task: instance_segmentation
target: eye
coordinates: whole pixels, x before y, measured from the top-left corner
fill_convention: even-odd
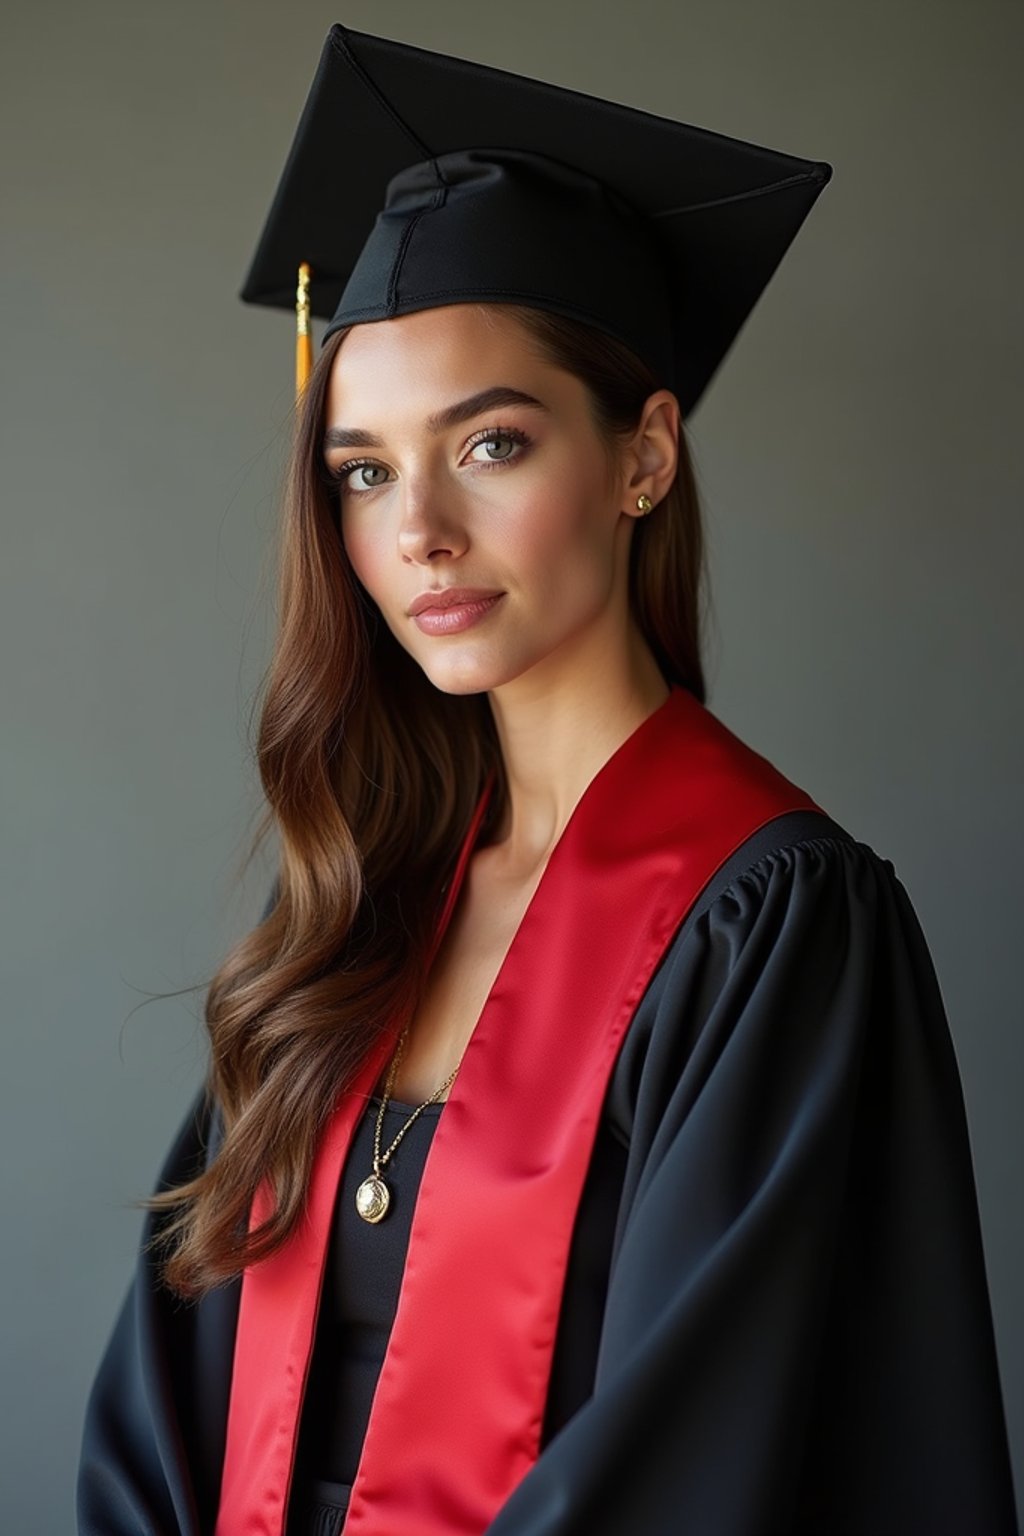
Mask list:
[[[529,440],[525,433],[516,428],[491,428],[470,439],[467,446],[472,450],[478,447],[483,447],[488,450],[486,458],[474,461],[488,466],[502,464],[517,456],[516,449],[527,447]],[[492,452],[495,447],[500,451]]]
[[[348,491],[357,492],[371,490],[386,482],[387,474],[385,467],[370,460],[347,461],[337,468],[328,468],[327,473],[331,484],[336,486],[343,492]],[[374,473],[379,474],[382,478],[374,481],[364,478]],[[361,479],[350,482],[350,476],[360,475]]]

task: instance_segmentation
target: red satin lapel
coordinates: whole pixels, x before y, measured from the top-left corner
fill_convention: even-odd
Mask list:
[[[345,1526],[348,1536],[479,1536],[537,1456],[572,1228],[606,1089],[623,1035],[675,931],[715,870],[758,828],[786,811],[819,807],[679,688],[610,757],[583,795],[554,850],[487,999],[432,1142],[418,1195],[399,1305],[374,1401]],[[243,1277],[224,1478],[216,1536],[280,1536],[338,1177],[358,1117],[389,1053],[385,1040],[338,1108],[315,1164],[308,1220],[282,1251]],[[454,909],[489,794],[489,784],[464,841],[439,929],[438,944]]]

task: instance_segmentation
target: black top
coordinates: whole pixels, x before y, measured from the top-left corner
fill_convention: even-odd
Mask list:
[[[349,1484],[353,1483],[366,1423],[396,1310],[419,1183],[435,1129],[444,1105],[429,1105],[411,1125],[383,1171],[392,1199],[385,1218],[374,1226],[361,1219],[355,1208],[355,1191],[372,1171],[374,1130],[381,1099],[375,1096],[356,1128],[339,1184],[331,1243],[323,1285],[314,1350],[304,1404],[301,1445],[303,1467],[322,1478]],[[385,1113],[381,1145],[385,1150],[415,1108],[391,1100]]]
[[[676,1536],[681,1529],[707,1536],[1016,1536],[1017,1523],[969,1140],[957,1063],[930,955],[909,899],[890,862],[811,813],[780,819],[742,847],[673,941],[635,1012],[615,1065],[573,1238],[542,1453],[490,1524],[486,1536]],[[240,1285],[235,1281],[185,1308],[159,1286],[145,1250],[91,1391],[78,1482],[79,1536],[211,1536],[216,1518]],[[309,1477],[350,1478],[394,1289],[397,1246],[439,1110],[419,1118],[393,1159],[394,1228],[364,1229],[352,1206],[354,1184],[368,1173],[369,1119],[362,1125],[346,1167],[306,1407],[294,1508]],[[197,1096],[169,1152],[157,1187],[180,1183],[217,1148],[220,1121]],[[301,1536],[336,1536],[340,1518],[328,1504],[324,1519]],[[362,1320],[339,1347],[346,1316]]]
[[[375,1128],[381,1101],[375,1094],[356,1127],[339,1182],[312,1357],[307,1381],[289,1510],[288,1536],[335,1536],[353,1483],[372,1401],[396,1311],[418,1188],[430,1146],[444,1104],[428,1105],[410,1125],[382,1171],[392,1196],[386,1216],[375,1226],[363,1220],[354,1208],[357,1187],[372,1171]],[[385,1112],[380,1146],[385,1150],[416,1107],[391,1099]]]

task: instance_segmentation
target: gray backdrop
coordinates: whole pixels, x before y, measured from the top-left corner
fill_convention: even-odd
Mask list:
[[[203,1069],[202,987],[228,944],[255,919],[268,872],[235,876],[258,799],[249,746],[251,705],[269,650],[268,566],[293,387],[290,319],[242,306],[235,297],[331,21],[519,70],[834,164],[835,174],[691,425],[708,519],[717,617],[709,663],[712,708],[863,840],[891,859],[915,902],[936,961],[964,1081],[1011,1437],[1024,1442],[1019,1096],[1022,1049],[1020,988],[1022,431],[1020,5],[989,0],[861,0],[861,4],[536,0],[487,9],[464,1],[323,3],[52,3],[3,9],[3,594],[3,991],[7,1006],[2,1093],[4,1236],[0,1527],[9,1532],[67,1533],[84,1398],[129,1275],[141,1218],[129,1202],[145,1191]],[[149,994],[198,989],[134,1010]]]

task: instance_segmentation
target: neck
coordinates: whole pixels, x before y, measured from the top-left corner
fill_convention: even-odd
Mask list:
[[[667,699],[670,690],[653,656],[637,631],[628,650],[605,664],[544,679],[535,676],[536,668],[489,694],[503,756],[509,791],[508,802],[490,845],[492,854],[509,874],[527,875],[547,858],[592,779],[624,741]]]

